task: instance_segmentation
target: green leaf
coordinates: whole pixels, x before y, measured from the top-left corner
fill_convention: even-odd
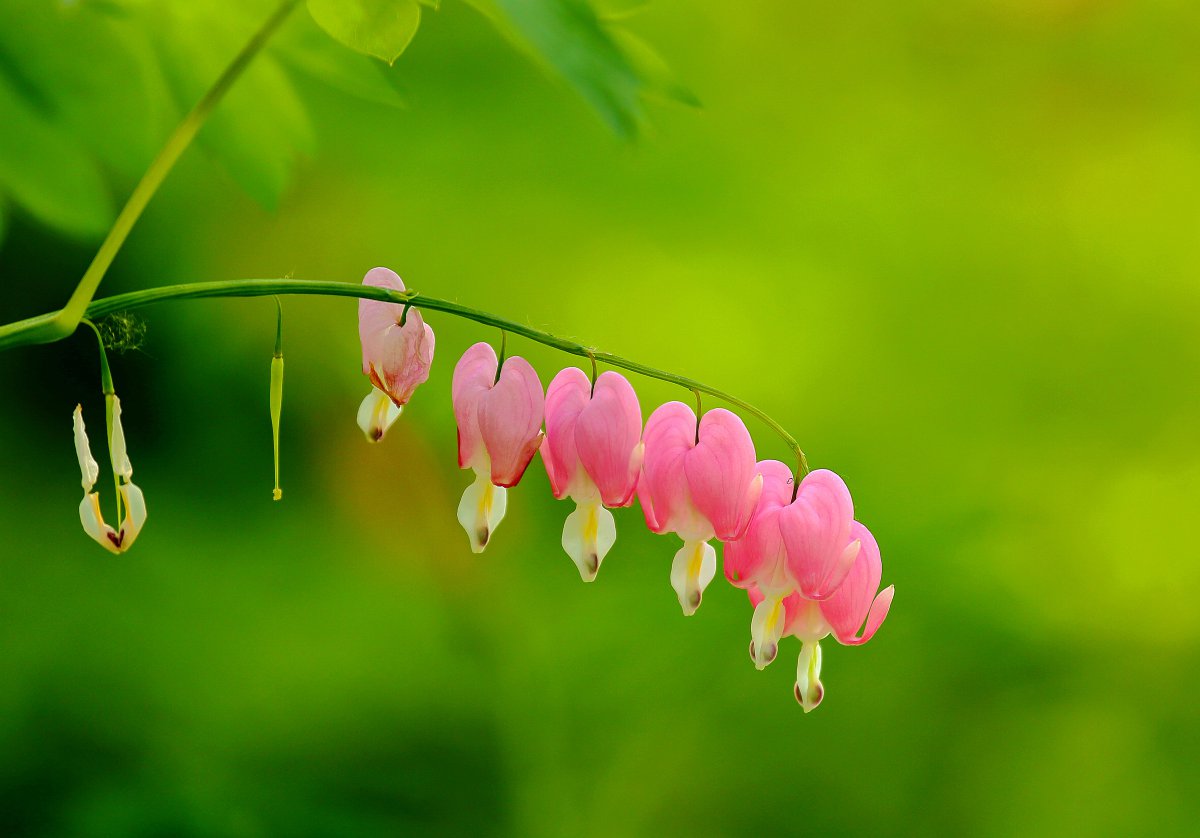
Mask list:
[[[41,0],[8,0],[0,5],[0,66],[6,66],[24,95],[44,116],[129,180],[141,175],[170,127],[168,115],[173,107],[150,41],[134,21],[95,9],[91,4],[46,3]]]
[[[644,84],[644,95],[649,97],[654,96],[673,101],[692,107],[700,108],[702,104],[696,95],[678,79],[669,66],[646,42],[627,30],[614,28],[611,33],[643,80]]]
[[[636,136],[643,114],[641,95],[648,86],[638,70],[616,42],[609,28],[585,0],[465,0],[493,20],[506,35],[552,67],[590,103],[615,132],[624,137]]]
[[[389,68],[372,58],[350,51],[334,41],[307,15],[294,15],[278,34],[270,49],[287,67],[344,93],[367,101],[392,107],[402,107],[406,103],[389,74]]]
[[[270,54],[259,54],[212,113],[198,135],[198,142],[215,156],[242,188],[263,205],[274,208],[288,184],[298,154],[312,154],[316,141],[308,115],[289,78]],[[166,4],[146,21],[158,30],[161,59],[181,110],[191,107],[216,80],[258,22],[240,19],[231,20],[203,4]]]
[[[20,95],[6,75],[0,74],[0,187],[34,217],[51,226],[76,236],[97,236],[106,230],[113,218],[112,202],[95,161],[75,139],[55,126]]]
[[[415,0],[308,0],[307,5],[313,19],[334,38],[354,50],[381,59],[391,66],[404,51],[417,31],[420,19],[420,4]]]

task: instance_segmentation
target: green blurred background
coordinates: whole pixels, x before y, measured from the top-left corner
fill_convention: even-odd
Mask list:
[[[282,503],[272,503],[267,387],[275,315],[269,299],[205,301],[148,308],[143,348],[112,359],[132,459],[151,514],[134,550],[111,558],[83,535],[69,413],[80,400],[93,427],[102,427],[94,341],[87,335],[0,356],[0,831],[7,835],[398,835],[1189,834],[1200,821],[1200,627],[1198,550],[1186,538],[1200,501],[1200,216],[1200,10],[1189,2],[1117,0],[658,2],[627,24],[663,55],[704,106],[653,105],[639,141],[617,139],[578,96],[507,45],[475,10],[447,0],[388,75],[407,103],[402,109],[353,97],[322,81],[323,46],[304,73],[277,47],[172,174],[107,277],[100,295],[174,282],[276,276],[356,282],[373,265],[391,266],[419,291],[476,306],[732,390],[782,421],[819,465],[844,475],[899,594],[881,633],[858,650],[825,644],[825,704],[806,717],[790,696],[797,642],[760,674],[746,656],[750,610],[743,594],[718,580],[696,617],[682,620],[667,578],[675,541],[646,532],[639,509],[617,511],[619,537],[595,584],[584,586],[557,542],[569,505],[553,500],[539,459],[509,497],[509,513],[485,555],[471,555],[454,510],[469,476],[457,469],[449,377],[460,352],[496,333],[437,313],[434,373],[381,446],[365,445],[353,417],[368,384],[360,372],[353,300],[286,298]],[[5,321],[61,306],[112,215],[188,100],[187,68],[209,81],[249,29],[234,24],[230,42],[202,35],[207,5],[147,50],[148,3],[77,4],[95,20],[0,2],[0,79],[56,127],[35,145],[0,141],[10,200],[0,212],[0,311]],[[572,359],[517,340],[546,382]],[[661,382],[635,380],[644,410],[687,394]],[[749,417],[760,457],[786,458],[781,441]],[[17,181],[30,171],[54,187],[21,203]],[[290,38],[319,35],[300,11]],[[102,181],[84,173],[75,160],[99,160]]]

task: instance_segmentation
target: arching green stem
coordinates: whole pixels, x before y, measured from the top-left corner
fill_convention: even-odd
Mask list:
[[[599,351],[579,343],[561,338],[523,324],[453,302],[423,295],[415,291],[398,292],[378,287],[351,283],[286,279],[244,279],[164,286],[95,300],[87,309],[88,316],[96,318],[120,311],[133,310],[160,302],[201,298],[262,296],[276,294],[324,295],[371,299],[446,313],[512,333],[575,356],[591,359],[647,377],[673,383],[692,391],[711,395],[756,417],[778,435],[795,455],[798,466],[798,479],[809,471],[806,458],[795,438],[765,412],[736,396],[693,379],[658,369],[611,353]],[[18,345],[26,341],[18,340],[7,345]],[[0,349],[6,348],[6,344],[0,340]]]
[[[149,202],[182,154],[190,144],[212,111],[294,8],[301,0],[284,0],[253,35],[220,76],[178,125],[134,189],[79,283],[63,308],[59,311],[0,327],[0,348],[4,348],[15,327],[19,327],[24,336],[22,344],[55,342],[72,334],[78,326],[108,269]]]

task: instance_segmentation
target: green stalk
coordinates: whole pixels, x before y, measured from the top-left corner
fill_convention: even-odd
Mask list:
[[[0,327],[0,349],[14,344],[8,341],[13,337],[20,337],[20,344],[47,343],[65,338],[74,332],[110,266],[147,205],[213,110],[293,9],[299,4],[300,0],[284,0],[255,33],[212,86],[178,125],[131,194],[76,288],[64,307],[59,311]]]
[[[756,417],[782,438],[796,457],[798,469],[797,481],[810,471],[806,458],[796,440],[781,425],[760,409],[731,394],[690,378],[654,368],[615,354],[600,351],[529,326],[453,302],[427,296],[414,291],[398,292],[383,288],[351,283],[286,279],[245,279],[164,286],[95,300],[87,309],[88,317],[99,318],[116,312],[138,309],[158,302],[215,297],[244,297],[293,294],[338,296],[371,299],[446,313],[515,334],[566,353],[600,362],[644,376],[676,384],[694,393],[705,393],[722,400]]]
[[[115,389],[113,383],[105,345],[100,331],[90,319],[84,318],[80,321],[92,330],[96,337],[98,345],[101,374],[102,392],[105,398],[106,412],[106,437],[111,463],[112,457],[113,411],[113,400],[115,396]],[[120,479],[114,467],[113,475],[114,483],[114,493],[117,511],[116,522],[123,521],[123,507],[120,489]]]

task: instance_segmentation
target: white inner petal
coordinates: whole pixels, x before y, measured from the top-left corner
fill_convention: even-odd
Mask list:
[[[795,696],[806,714],[818,706],[823,698],[823,686],[820,680],[822,654],[819,642],[813,641],[805,641],[802,646],[797,665],[797,678],[795,688]]]
[[[457,511],[458,520],[468,535],[473,553],[482,553],[491,539],[492,534],[505,515],[507,489],[492,484],[487,471],[476,472],[476,479],[464,492]]]
[[[372,386],[371,390],[363,400],[357,413],[357,423],[369,442],[377,442],[382,439],[392,424],[398,419],[402,412],[402,408],[394,404],[388,396],[376,387]]]
[[[785,615],[781,595],[765,597],[755,608],[752,619],[753,657],[757,669],[762,670],[775,659],[778,651],[778,645],[784,629]]]
[[[677,594],[684,615],[689,616],[695,613],[700,604],[704,590],[714,577],[716,572],[716,550],[706,541],[695,540],[685,542],[684,546],[675,554],[671,571],[671,584]]]
[[[562,545],[577,567],[584,582],[593,581],[604,558],[615,542],[616,536],[615,521],[610,511],[601,505],[599,498],[595,497],[591,500],[576,504],[576,508],[566,519],[562,535]]]

